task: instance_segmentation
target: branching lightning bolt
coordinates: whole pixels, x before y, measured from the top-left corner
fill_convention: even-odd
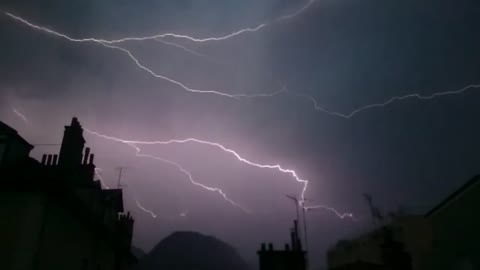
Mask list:
[[[303,6],[298,10],[291,14],[284,15],[274,20],[270,23],[262,23],[254,27],[250,28],[246,28],[235,31],[227,35],[222,36],[218,37],[196,38],[188,35],[177,34],[173,33],[166,33],[143,37],[127,37],[119,39],[110,40],[91,38],[74,39],[69,37],[65,35],[49,29],[42,27],[34,25],[26,20],[14,15],[11,13],[5,12],[6,15],[14,19],[22,22],[26,24],[39,30],[45,31],[51,34],[65,38],[67,38],[72,41],[79,42],[101,42],[106,44],[110,44],[121,43],[131,41],[140,41],[155,40],[161,38],[171,38],[187,40],[192,42],[201,43],[217,41],[223,41],[243,34],[248,33],[256,32],[266,27],[272,23],[291,19],[301,14],[313,4],[317,0],[309,0],[306,5]]]
[[[223,199],[234,206],[237,207],[247,213],[251,213],[251,211],[245,208],[236,202],[229,198],[225,192],[222,189],[208,186],[195,181],[191,173],[184,168],[179,164],[175,162],[159,157],[151,155],[141,153],[141,149],[136,145],[137,143],[131,141],[110,139],[112,140],[126,144],[133,148],[137,157],[147,158],[159,161],[174,166],[187,176],[190,182],[194,185],[202,188],[208,191],[217,193],[222,196]],[[89,133],[109,140],[108,136],[103,135],[93,131],[87,130],[89,129],[84,128],[85,131]]]
[[[179,164],[175,162],[162,158],[151,155],[141,154],[137,152],[136,156],[141,157],[148,158],[156,160],[172,165],[176,167],[189,178],[190,181],[193,185],[198,186],[206,190],[220,194],[223,198],[225,200],[234,206],[235,206],[247,213],[251,213],[252,212],[248,210],[228,197],[225,192],[221,189],[220,188],[210,187],[195,181],[191,173],[189,172]]]
[[[423,95],[418,93],[414,93],[401,96],[395,96],[391,98],[384,102],[371,104],[360,107],[354,110],[349,113],[342,113],[328,110],[318,105],[317,100],[310,96],[303,94],[295,94],[298,96],[309,99],[313,103],[315,110],[323,112],[330,115],[346,119],[350,119],[358,114],[371,109],[385,107],[393,103],[409,99],[427,100],[431,100],[442,96],[453,95],[457,95],[473,89],[480,89],[480,84],[472,84],[460,89],[452,91],[436,92],[432,94],[428,95]]]
[[[154,40],[165,45],[166,45],[175,47],[185,51],[191,54],[199,57],[204,58],[210,61],[213,61],[206,55],[205,55],[193,50],[179,44],[171,42],[166,41],[160,38],[158,38]]]
[[[215,90],[205,90],[190,88],[185,84],[178,81],[170,78],[166,76],[158,74],[141,63],[139,59],[134,56],[131,51],[125,48],[118,46],[112,44],[120,42],[115,42],[109,41],[102,39],[88,38],[80,39],[69,37],[69,36],[47,28],[42,26],[36,25],[28,21],[9,12],[5,12],[4,14],[11,18],[24,24],[34,29],[62,38],[71,42],[89,42],[99,44],[105,47],[110,49],[114,49],[122,52],[130,58],[134,63],[137,67],[151,75],[156,78],[164,80],[169,82],[187,91],[192,93],[209,94],[213,94],[225,97],[231,98],[254,97],[258,96],[258,94],[230,94],[223,92]],[[272,93],[270,94],[259,94],[265,96],[271,96],[276,94]],[[154,38],[156,39],[161,37],[159,36]]]
[[[303,207],[308,207],[304,206],[305,198],[305,194],[307,190],[309,181],[305,179],[300,178],[294,170],[290,169],[284,169],[281,165],[277,164],[273,165],[256,163],[245,158],[232,149],[226,147],[219,143],[196,139],[194,138],[181,139],[183,140],[176,139],[164,141],[144,141],[126,140],[106,135],[93,131],[85,129],[88,133],[105,139],[122,143],[127,144],[140,150],[137,145],[167,145],[172,144],[195,143],[211,146],[221,150],[232,155],[239,161],[248,165],[259,168],[264,169],[271,169],[275,170],[291,175],[297,182],[302,183],[303,186],[299,203]],[[333,208],[327,206],[319,205],[317,206],[307,206],[311,208],[320,208],[331,211],[341,218],[353,216],[349,213],[345,214],[341,214]],[[156,158],[151,156],[147,156],[151,158]],[[192,174],[188,174],[190,178],[191,175]],[[188,172],[183,172],[187,174]]]

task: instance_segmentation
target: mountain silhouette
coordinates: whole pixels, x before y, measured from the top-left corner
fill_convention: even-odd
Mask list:
[[[164,239],[160,242],[146,255],[142,258],[136,268],[136,270],[155,270],[159,269],[178,270],[249,270],[247,264],[240,256],[232,246],[214,237],[204,235],[194,232],[175,232]]]

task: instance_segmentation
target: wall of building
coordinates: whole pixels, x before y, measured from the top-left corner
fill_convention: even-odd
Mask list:
[[[41,242],[41,248],[39,264],[39,270],[62,269],[74,269],[85,270],[90,269],[94,270],[113,269],[115,259],[114,252],[111,246],[100,232],[95,230],[79,217],[79,215],[57,203],[50,203],[48,206],[46,223]]]
[[[44,216],[45,206],[45,198],[41,193],[29,192],[6,192],[4,191],[0,193],[0,212],[4,218],[0,218],[0,254],[2,259],[0,261],[0,269],[25,270],[33,269],[39,251],[38,247],[40,233]]]
[[[425,254],[431,250],[432,234],[428,220],[421,216],[406,216],[397,218],[386,226],[392,231],[394,240],[400,242],[405,245],[405,250],[411,255],[412,259],[413,269],[422,269]],[[360,261],[376,264],[382,264],[381,247],[384,241],[384,236],[381,228],[352,240],[345,241],[339,244],[328,253],[328,264],[330,268],[333,268]]]
[[[479,245],[480,241],[480,219],[479,215],[480,211],[480,182],[477,182],[458,197],[454,199],[443,207],[432,214],[429,218],[431,222],[434,234],[433,249],[430,260],[429,267],[433,269],[480,269],[480,249]]]

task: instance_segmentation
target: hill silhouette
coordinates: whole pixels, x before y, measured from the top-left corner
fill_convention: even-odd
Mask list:
[[[146,255],[141,259],[136,269],[141,270],[167,269],[172,270],[222,270],[226,269],[233,270],[246,270],[249,268],[244,260],[240,256],[232,246],[214,237],[204,235],[194,232],[175,232],[164,239],[160,242]]]

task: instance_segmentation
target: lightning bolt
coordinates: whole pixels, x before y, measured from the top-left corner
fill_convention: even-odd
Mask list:
[[[229,94],[221,91],[215,90],[204,90],[192,88],[183,83],[163,75],[155,73],[155,72],[141,63],[139,59],[134,56],[131,51],[125,48],[118,46],[112,44],[120,42],[109,41],[101,39],[90,38],[80,39],[73,38],[69,36],[47,28],[42,26],[36,25],[20,17],[8,12],[3,13],[11,18],[28,26],[32,28],[55,36],[66,40],[72,42],[89,42],[99,44],[106,48],[113,49],[119,51],[123,53],[130,58],[137,67],[154,77],[160,79],[167,81],[187,91],[192,93],[205,94],[213,94],[230,98],[255,97],[259,94]],[[275,92],[270,94],[262,94],[260,95],[270,96],[275,95]],[[159,35],[155,39],[160,37]]]
[[[210,187],[195,181],[191,173],[187,171],[187,170],[177,163],[166,159],[150,155],[148,155],[137,153],[137,157],[141,157],[148,158],[160,161],[174,166],[178,168],[181,172],[185,174],[193,185],[198,186],[208,191],[215,192],[221,195],[225,201],[226,201],[242,210],[247,213],[251,213],[252,212],[248,210],[228,197],[225,192],[221,189],[220,188]]]
[[[310,96],[303,94],[294,94],[300,97],[307,98],[313,103],[315,110],[323,112],[329,115],[338,117],[346,119],[350,119],[358,114],[371,109],[378,108],[386,107],[391,104],[397,102],[403,101],[409,99],[415,99],[425,101],[431,100],[442,96],[455,95],[461,94],[470,90],[476,89],[480,88],[480,84],[471,84],[460,89],[452,91],[436,92],[432,94],[428,95],[423,95],[418,93],[414,93],[401,96],[395,96],[383,102],[379,103],[375,103],[363,106],[358,108],[354,110],[349,113],[344,113],[333,111],[328,110],[318,105],[317,100]]]
[[[179,39],[184,39],[200,43],[212,41],[220,41],[232,38],[241,34],[251,32],[256,32],[270,24],[266,23],[263,23],[253,28],[247,28],[239,30],[227,35],[219,37],[212,37],[199,39],[186,35],[181,35],[172,33],[168,33],[145,37],[130,37],[114,40],[109,40],[93,38],[73,38],[65,34],[56,31],[33,23],[9,12],[2,12],[7,16],[14,20],[22,23],[34,29],[62,38],[71,42],[91,42],[103,45],[105,47],[121,51],[127,55],[138,67],[156,78],[165,80],[182,88],[187,91],[194,93],[214,94],[230,98],[251,97],[255,97],[258,95],[238,94],[230,94],[215,90],[203,90],[191,88],[178,81],[156,73],[142,64],[140,62],[130,51],[122,47],[111,45],[113,44],[131,41],[139,41],[154,40],[181,48],[194,54],[201,55],[191,50],[180,45],[160,40],[162,38],[171,37]],[[273,21],[275,22],[294,18],[300,14],[313,4],[316,0],[309,0],[305,6],[291,14],[285,15]],[[271,96],[275,94],[261,94],[261,96]]]
[[[157,214],[141,205],[137,199],[135,199],[135,202],[138,208],[147,213],[151,215],[153,219],[154,218],[157,218]]]
[[[140,150],[137,145],[166,145],[173,144],[196,143],[209,146],[214,147],[234,156],[237,160],[250,166],[262,169],[271,169],[291,175],[295,180],[303,185],[301,193],[301,198],[298,203],[303,207],[308,207],[304,205],[305,199],[305,194],[307,190],[309,181],[305,179],[300,178],[294,170],[284,168],[278,164],[271,165],[269,164],[262,164],[251,161],[243,157],[232,149],[226,147],[219,143],[196,139],[194,138],[180,139],[182,140],[176,139],[164,141],[146,141],[126,140],[98,133],[84,128],[85,131],[101,138],[126,144],[136,148],[139,152]],[[345,214],[341,214],[333,208],[322,205],[318,205],[316,206],[307,206],[310,208],[320,208],[332,211],[339,217],[342,218],[352,216],[350,213]],[[191,182],[194,183],[190,173],[181,169],[181,166],[177,167],[190,177]],[[220,190],[213,188],[205,189],[220,192]],[[147,157],[157,159],[157,157],[146,155],[141,155]],[[168,161],[165,162],[175,165],[175,163]],[[166,160],[158,158],[161,162]],[[206,188],[202,185],[203,188]]]
[[[25,115],[24,115],[17,110],[18,109],[13,108],[12,111],[19,117],[20,117],[25,124],[28,125],[30,124],[30,122]]]
[[[60,37],[67,38],[72,41],[79,42],[99,42],[109,44],[121,43],[131,41],[142,41],[153,40],[170,37],[171,38],[187,40],[192,42],[201,43],[217,41],[222,41],[247,33],[257,32],[273,23],[291,19],[299,15],[309,8],[316,0],[309,0],[304,6],[290,14],[284,15],[274,20],[270,23],[262,23],[254,27],[241,29],[226,35],[217,37],[197,38],[187,35],[171,33],[166,33],[143,37],[127,37],[119,39],[111,40],[91,38],[85,38],[77,39],[71,38],[66,35],[57,32],[43,27],[37,26],[9,12],[3,12],[8,16],[38,30],[41,30]]]
[[[136,199],[135,198],[135,203],[138,208],[144,212],[148,214],[153,218],[155,219],[159,216],[153,211],[145,207]],[[182,218],[186,218],[189,212],[188,213],[188,210],[180,213],[179,212],[179,217]],[[175,217],[171,218],[173,217],[168,218],[166,217],[160,217],[162,219],[168,221],[172,221],[176,218]]]
[[[113,141],[121,142],[128,145],[134,149],[137,157],[147,158],[162,162],[176,167],[179,170],[188,177],[189,181],[194,185],[202,188],[208,191],[217,193],[222,196],[223,199],[228,202],[232,205],[242,210],[250,215],[251,211],[245,208],[228,197],[226,193],[220,188],[210,187],[200,183],[195,180],[190,172],[188,171],[179,164],[175,162],[159,157],[151,155],[141,153],[141,149],[136,145],[136,143],[124,140],[115,140]],[[107,139],[107,137],[96,132],[89,130],[85,128],[83,129],[88,133]]]
[[[353,213],[341,213],[335,209],[331,207],[320,205],[316,205],[318,206],[304,206],[304,209],[308,211],[312,210],[323,209],[332,212],[338,217],[341,219],[350,218],[350,219],[354,219],[354,217]]]
[[[295,17],[296,17],[307,10],[316,0],[309,0],[305,5],[296,11],[294,13],[285,15],[278,18],[277,21],[289,20],[294,18]]]
[[[210,61],[213,61],[206,55],[205,55],[193,50],[179,44],[166,41],[160,38],[155,39],[155,41],[166,45],[176,47],[198,57],[204,58]]]

